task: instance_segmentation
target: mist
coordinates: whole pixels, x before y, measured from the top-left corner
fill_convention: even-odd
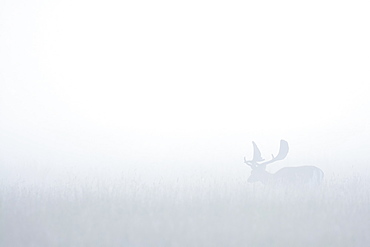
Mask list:
[[[369,4],[363,1],[347,2],[322,1],[298,2],[187,1],[183,2],[159,1],[86,1],[2,0],[0,7],[0,246],[7,246],[129,246],[339,246],[367,246],[369,239],[365,233],[369,228],[368,164],[370,159],[369,69]],[[252,141],[256,142],[265,160],[278,153],[281,138],[289,142],[289,153],[285,159],[267,166],[267,171],[273,174],[283,167],[316,166],[325,173],[323,185],[306,193],[294,191],[286,193],[258,183],[246,183],[252,169],[245,164],[242,158],[252,160],[254,151]],[[280,230],[266,231],[283,220],[288,217]],[[311,221],[299,221],[307,212],[312,216]],[[357,221],[359,231],[351,230]]]

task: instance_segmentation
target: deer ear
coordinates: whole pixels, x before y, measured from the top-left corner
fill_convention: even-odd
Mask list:
[[[266,170],[266,165],[264,164],[260,165],[259,164],[258,168],[264,170]]]

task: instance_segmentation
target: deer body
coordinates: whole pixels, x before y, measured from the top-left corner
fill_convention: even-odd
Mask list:
[[[279,153],[276,157],[272,156],[273,157],[270,161],[262,162],[263,160],[260,152],[256,144],[253,141],[254,151],[254,155],[253,160],[248,161],[244,158],[245,163],[251,167],[252,171],[250,177],[248,178],[248,182],[256,182],[260,181],[264,184],[284,185],[299,186],[299,185],[316,186],[320,184],[323,180],[324,174],[322,170],[314,166],[287,167],[281,169],[275,173],[270,173],[266,171],[266,165],[285,158],[289,149],[287,141],[281,140]]]
[[[274,184],[297,185],[309,185],[316,186],[320,184],[323,180],[324,174],[321,169],[314,166],[301,166],[299,167],[286,167],[281,169],[275,173],[270,173],[265,170],[257,171],[252,171],[251,175],[248,179],[248,182],[255,182],[259,181],[265,184]]]

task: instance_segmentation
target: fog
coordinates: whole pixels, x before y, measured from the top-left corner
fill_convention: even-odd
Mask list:
[[[217,244],[221,246],[280,246],[284,245],[309,246],[336,246],[340,243],[364,247],[368,240],[363,233],[370,227],[360,215],[370,216],[366,206],[369,201],[367,187],[370,139],[369,60],[370,55],[369,4],[364,1],[256,2],[234,1],[87,1],[1,0],[0,5],[0,176],[1,193],[0,246],[11,246],[71,246],[102,246],[216,246],[211,240],[219,232],[225,233]],[[265,160],[278,153],[280,139],[288,140],[290,150],[285,160],[268,165],[267,170],[273,173],[284,167],[314,165],[325,172],[325,185],[307,199],[302,195],[287,198],[268,191],[260,184],[246,183],[252,169],[243,163],[243,156],[252,160],[253,152],[252,140],[256,142]],[[277,224],[274,220],[263,217],[289,214],[284,211],[269,211],[274,204],[289,203],[289,199],[306,202],[302,207],[309,208],[314,220],[307,223],[307,233],[317,237],[312,243],[299,234],[292,240],[281,232],[275,232],[266,241],[263,224]],[[157,236],[171,234],[171,225],[185,220],[174,212],[193,219],[191,224],[184,223],[172,237],[165,240]],[[104,219],[106,230],[98,229],[92,237],[84,231],[95,224],[93,217]],[[340,215],[358,206],[351,221],[329,225]],[[255,228],[237,218],[249,217],[258,214],[264,219]],[[240,226],[239,230],[251,228],[255,238],[243,238],[230,233]],[[343,233],[351,229],[352,221],[359,221],[360,231],[345,238]],[[71,225],[63,217],[81,221],[73,234],[68,230]],[[282,229],[294,230],[300,221],[292,218]],[[312,231],[311,225],[328,226],[334,232]],[[54,200],[58,202],[60,218],[51,217]],[[118,231],[120,216],[132,229]],[[84,212],[83,216],[71,217],[70,212],[73,208]],[[347,203],[339,193],[344,187],[344,197],[351,196],[353,204]],[[210,228],[203,237],[193,231],[203,229]],[[341,205],[339,211],[329,211],[329,205]],[[260,206],[269,210],[254,212],[249,209]],[[126,206],[113,209],[108,202]],[[57,226],[45,237],[49,225]],[[224,225],[222,229],[214,226],[214,221]],[[192,218],[194,212],[206,218]],[[107,204],[100,204],[101,197],[107,199]],[[145,211],[131,211],[133,206]],[[172,212],[165,205],[175,206]],[[288,207],[293,213],[301,211]]]

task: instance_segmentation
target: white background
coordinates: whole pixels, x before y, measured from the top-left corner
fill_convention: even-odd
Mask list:
[[[139,167],[151,168],[146,170],[154,173],[179,168],[191,169],[202,167],[209,171],[214,168],[220,171],[249,172],[242,164],[243,156],[252,155],[252,140],[256,141],[266,158],[277,151],[280,138],[290,143],[290,152],[285,163],[274,166],[270,170],[286,165],[313,164],[328,172],[366,169],[370,158],[369,69],[370,63],[369,4],[365,1],[164,1],[83,1],[1,0],[0,7],[0,155],[1,177],[7,177],[22,174],[29,176],[42,167],[49,171],[63,167],[69,170],[114,166],[117,171]]]

